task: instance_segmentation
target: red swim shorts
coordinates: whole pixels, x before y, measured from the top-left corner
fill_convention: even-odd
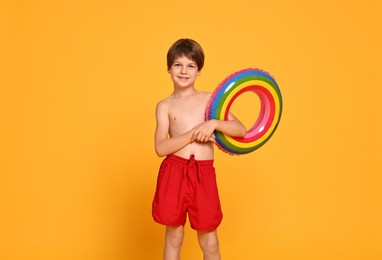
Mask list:
[[[216,229],[222,221],[222,214],[218,192],[216,180],[215,170],[213,166],[213,160],[196,160],[192,154],[189,160],[175,155],[170,155],[165,158],[162,163],[159,170],[155,195],[152,205],[152,214],[155,221],[166,226],[176,226],[185,225],[187,212],[192,229],[203,231],[208,231]]]

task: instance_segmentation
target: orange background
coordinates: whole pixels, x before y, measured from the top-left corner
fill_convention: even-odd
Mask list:
[[[219,231],[223,259],[297,260],[382,259],[381,129],[381,19],[382,7],[380,1],[243,1],[117,1],[0,1],[0,129],[1,133],[0,196],[0,259],[55,259],[76,260],[161,259],[164,228],[151,220],[151,204],[160,160],[154,152],[155,104],[173,91],[171,81],[167,73],[165,55],[170,45],[180,37],[193,38],[201,44],[206,54],[206,65],[196,85],[199,89],[213,91],[220,81],[234,71],[248,67],[257,67],[270,72],[276,79],[283,94],[284,110],[279,127],[268,143],[253,154],[231,157],[216,149],[216,165],[220,193],[225,216]],[[235,103],[235,114],[249,125],[256,118],[249,110],[257,108],[252,96],[244,96]],[[202,259],[195,233],[187,225],[182,260]]]

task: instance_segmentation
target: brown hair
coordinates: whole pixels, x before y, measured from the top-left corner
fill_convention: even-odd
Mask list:
[[[198,67],[198,71],[199,71],[203,68],[204,64],[204,54],[203,50],[199,44],[195,41],[191,39],[183,38],[185,39],[180,39],[178,40],[174,43],[173,44],[168,51],[167,56],[167,66],[168,70],[170,69],[175,59],[184,56],[192,60],[196,63]]]

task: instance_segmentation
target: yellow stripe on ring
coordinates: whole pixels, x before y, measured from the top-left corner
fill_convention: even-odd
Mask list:
[[[244,88],[253,85],[262,86],[272,93],[271,94],[275,100],[275,107],[274,118],[272,123],[270,127],[264,135],[260,138],[250,143],[246,143],[240,142],[227,135],[223,135],[226,137],[227,141],[236,146],[242,148],[248,148],[253,147],[264,141],[270,134],[276,126],[280,112],[280,100],[276,92],[272,86],[265,81],[255,80],[251,80],[243,83],[238,86],[228,95],[223,104],[220,116],[220,120],[224,120],[225,114],[229,103],[235,94]]]

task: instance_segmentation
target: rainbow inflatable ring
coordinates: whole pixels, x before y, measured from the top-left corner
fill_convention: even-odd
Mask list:
[[[277,128],[282,112],[282,98],[281,93],[275,80],[269,73],[259,69],[248,68],[236,72],[230,75],[220,83],[213,93],[208,103],[206,114],[206,120],[214,119],[223,120],[227,120],[230,108],[237,97],[243,93],[250,91],[258,95],[261,108],[257,119],[244,137],[240,138],[228,136],[219,131],[215,131],[216,143],[219,148],[229,154],[234,155],[245,154],[253,151],[259,148],[269,140]]]

